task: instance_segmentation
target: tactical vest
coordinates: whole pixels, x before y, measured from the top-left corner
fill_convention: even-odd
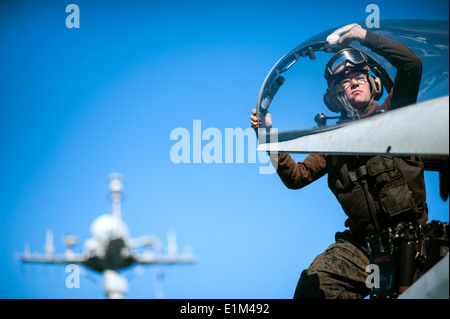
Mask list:
[[[424,170],[424,163],[413,158],[404,158],[388,156],[377,156],[373,157],[363,156],[339,156],[331,155],[326,157],[328,170],[328,185],[338,200],[347,216],[346,226],[357,235],[365,237],[376,233],[389,227],[393,227],[400,222],[416,222],[425,223],[428,218],[428,211],[426,203],[426,194],[423,174]]]

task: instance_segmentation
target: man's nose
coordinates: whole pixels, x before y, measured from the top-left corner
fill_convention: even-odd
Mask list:
[[[352,87],[356,85],[359,85],[359,82],[354,78],[352,78],[351,81],[351,85]]]

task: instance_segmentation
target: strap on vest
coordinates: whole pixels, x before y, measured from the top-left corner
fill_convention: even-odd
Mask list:
[[[348,176],[351,182],[353,183],[360,179],[366,175],[368,174],[366,165],[363,165],[359,167],[354,171],[350,171],[348,174]]]

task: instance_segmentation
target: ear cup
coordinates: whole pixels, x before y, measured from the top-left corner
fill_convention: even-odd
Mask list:
[[[339,113],[341,110],[336,107],[340,103],[337,103],[336,99],[332,97],[334,95],[330,93],[330,89],[327,89],[327,90],[323,97],[324,102],[330,111],[334,112]]]
[[[371,90],[371,94],[374,100],[378,100],[382,97],[383,93],[383,87],[380,78],[372,76],[373,75],[369,75],[367,76]]]

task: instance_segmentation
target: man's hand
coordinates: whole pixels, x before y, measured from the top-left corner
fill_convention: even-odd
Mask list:
[[[365,40],[365,38],[367,31],[363,29],[360,25],[356,24],[350,24],[338,29],[331,34],[327,37],[327,41],[331,44],[337,44],[343,47],[347,47],[350,43],[356,40],[360,42]]]
[[[343,47],[347,47],[351,42],[356,41],[360,42],[364,41],[367,33],[367,31],[361,27],[362,26],[356,24],[356,25],[351,28],[348,32],[342,35],[338,41],[338,44]]]
[[[250,119],[251,127],[256,130],[257,128],[261,126],[261,119],[258,120],[256,114],[256,109],[253,109],[252,112],[252,116],[251,114]],[[271,128],[272,126],[272,119],[271,114],[267,112],[264,119],[265,121],[265,127],[267,128]]]

